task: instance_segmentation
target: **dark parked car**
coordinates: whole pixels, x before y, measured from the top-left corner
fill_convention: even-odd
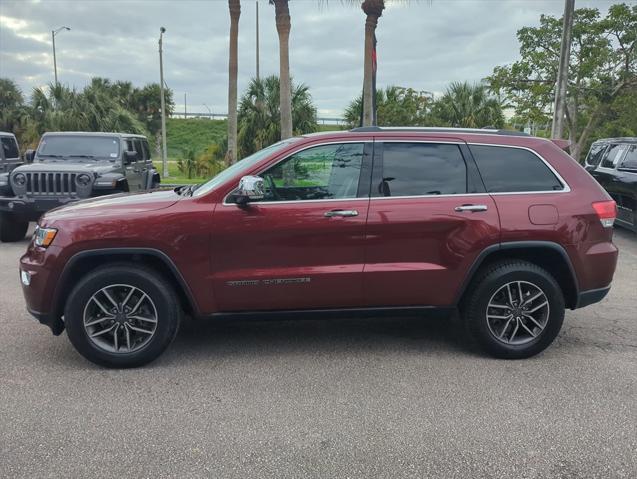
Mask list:
[[[587,169],[606,190],[617,203],[618,211],[617,224],[637,232],[637,138],[613,138],[600,140],[593,143],[585,161]]]
[[[14,134],[0,131],[0,175],[3,173],[7,173],[11,171],[16,167],[22,164],[18,143]],[[0,190],[3,186],[2,181],[2,176],[0,176]]]
[[[138,366],[156,358],[174,339],[183,312],[195,318],[294,318],[304,316],[352,316],[449,313],[459,309],[472,334],[487,352],[500,358],[525,358],[543,351],[559,333],[566,308],[577,309],[602,300],[611,287],[618,252],[612,241],[616,204],[580,165],[549,140],[494,130],[361,128],[350,132],[332,132],[289,139],[270,146],[233,165],[203,185],[88,200],[44,214],[19,268],[28,310],[57,335],[65,329],[76,350],[93,362],[112,367]]]
[[[36,150],[28,150],[25,155],[28,164],[16,168],[9,173],[0,174],[0,242],[23,240],[30,221],[35,221],[45,211],[83,199],[121,192],[134,192],[156,188],[160,182],[160,176],[153,166],[147,139],[140,135],[115,133],[60,132],[44,133]]]

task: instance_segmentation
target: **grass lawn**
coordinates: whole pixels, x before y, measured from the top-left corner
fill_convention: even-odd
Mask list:
[[[219,144],[226,135],[227,129],[227,122],[224,120],[214,120],[198,118],[186,119],[169,118],[167,121],[167,138],[168,154],[169,158],[178,158],[182,156],[184,151],[189,148],[193,148],[197,154],[212,144]]]

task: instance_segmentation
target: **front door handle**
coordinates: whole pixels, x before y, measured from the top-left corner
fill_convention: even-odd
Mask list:
[[[325,218],[326,217],[334,217],[338,216],[343,217],[351,217],[358,216],[358,211],[354,210],[346,210],[334,209],[336,210],[331,210],[324,213]]]
[[[454,210],[457,212],[476,212],[487,211],[488,209],[487,205],[481,205],[465,204],[467,205],[463,205],[455,207]]]

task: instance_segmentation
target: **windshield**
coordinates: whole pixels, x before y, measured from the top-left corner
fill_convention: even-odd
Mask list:
[[[285,148],[299,138],[292,138],[290,139],[281,141],[263,149],[243,159],[221,172],[210,180],[200,186],[194,191],[193,196],[201,196],[213,190],[218,186],[234,176],[236,176],[242,172],[248,170],[255,164],[262,159]]]
[[[120,157],[119,140],[116,136],[70,136],[45,136],[40,143],[38,150],[38,157],[44,158],[49,157],[65,159],[107,159],[114,160]]]

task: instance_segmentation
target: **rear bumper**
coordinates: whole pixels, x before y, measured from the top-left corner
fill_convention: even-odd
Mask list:
[[[574,309],[582,308],[601,301],[607,295],[611,288],[610,284],[609,286],[602,288],[579,292],[577,302]]]

